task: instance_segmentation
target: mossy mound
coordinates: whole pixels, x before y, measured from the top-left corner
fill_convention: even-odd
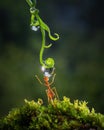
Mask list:
[[[9,114],[0,121],[0,130],[96,130],[104,129],[104,115],[103,115],[99,113],[95,113],[95,111],[92,107],[92,110],[89,110],[88,106],[87,108],[87,104],[85,101],[81,101],[75,100],[74,103],[71,103],[69,98],[65,97],[64,97],[62,101],[56,100],[53,101],[53,102],[46,106],[44,106],[42,101],[40,98],[37,102],[33,101],[27,101],[25,98],[25,105],[19,108],[16,108],[9,112]]]

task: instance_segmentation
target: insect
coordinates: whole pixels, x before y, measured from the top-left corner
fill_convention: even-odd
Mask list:
[[[41,84],[45,84],[43,85],[47,87],[46,92],[48,99],[49,103],[50,102],[54,101],[52,100],[59,97],[58,96],[57,92],[55,88],[51,88],[52,83],[53,84],[55,77],[56,74],[54,74],[54,65],[55,63],[53,58],[50,58],[50,57],[44,60],[43,57],[44,49],[50,48],[53,45],[51,44],[46,45],[46,32],[47,32],[50,39],[54,41],[58,40],[59,39],[59,35],[56,33],[54,33],[54,37],[51,33],[50,29],[47,24],[43,21],[39,15],[39,11],[40,10],[36,9],[36,0],[26,0],[28,4],[30,7],[31,20],[30,25],[32,29],[32,30],[37,31],[40,27],[40,29],[42,36],[42,43],[39,56],[40,63],[42,66],[42,70],[44,74],[43,81],[44,79],[44,83],[42,83],[40,79],[39,79],[37,75],[35,76],[38,80],[40,83]],[[49,81],[50,77],[52,77],[52,79],[51,84]]]
[[[42,70],[44,73],[44,78],[43,76],[44,83],[42,82],[41,81],[36,74],[35,76],[39,82],[41,84],[47,87],[46,92],[48,100],[49,103],[53,103],[53,100],[56,99],[54,98],[59,99],[57,92],[55,87],[51,88],[51,86],[54,82],[54,81],[56,74],[52,74],[54,73],[53,70],[54,72],[54,68],[46,69],[47,68],[42,68]],[[52,75],[52,80],[50,84],[49,80]]]

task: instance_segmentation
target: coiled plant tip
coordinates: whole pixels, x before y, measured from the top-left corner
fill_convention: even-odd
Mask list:
[[[46,68],[53,68],[55,63],[53,58],[47,58],[45,61]]]

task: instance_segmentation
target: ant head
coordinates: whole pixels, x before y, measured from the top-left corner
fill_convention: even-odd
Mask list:
[[[49,77],[45,76],[44,77],[44,81],[48,82],[49,81]]]
[[[49,77],[51,77],[54,73],[55,68],[45,68],[43,65],[41,69],[43,71],[44,75],[44,76]]]

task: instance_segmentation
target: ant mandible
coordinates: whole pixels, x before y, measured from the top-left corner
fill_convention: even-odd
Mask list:
[[[44,79],[44,83],[42,83],[40,79],[39,79],[37,75],[35,75],[35,76],[39,82],[41,84],[47,87],[46,92],[49,104],[50,102],[54,102],[53,101],[55,98],[58,99],[59,99],[58,96],[55,86],[54,88],[51,88],[51,86],[54,82],[54,81],[56,74],[54,74],[54,69],[56,68],[46,68],[42,67],[42,70],[44,74],[43,81]],[[49,83],[49,79],[52,75],[52,79],[51,83]]]

